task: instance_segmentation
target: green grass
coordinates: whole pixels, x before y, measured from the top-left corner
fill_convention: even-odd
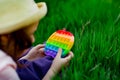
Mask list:
[[[42,43],[47,40],[50,35],[54,32],[59,29],[65,28],[69,31],[73,33],[75,37],[75,42],[73,47],[72,50],[74,53],[74,57],[70,63],[70,64],[67,69],[63,69],[61,75],[57,74],[54,80],[120,80],[120,30],[120,1],[118,0],[41,0],[46,2],[48,6],[48,13],[45,18],[40,21],[39,27],[36,33],[35,32],[36,37],[36,41],[34,45],[41,43]],[[36,0],[36,2],[40,1],[40,0]]]

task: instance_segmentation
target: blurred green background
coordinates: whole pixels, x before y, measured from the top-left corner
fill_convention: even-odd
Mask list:
[[[43,1],[47,3],[48,8],[48,12],[45,18],[40,21],[39,27],[35,34],[36,37],[36,41],[34,45],[41,43],[42,43],[47,40],[50,35],[57,30],[65,28],[69,31],[73,33],[75,37],[75,42],[73,47],[72,50],[74,54],[74,57],[67,68],[63,69],[61,73],[55,76],[56,77],[52,80],[120,80],[120,30],[120,0],[35,0],[36,2]]]

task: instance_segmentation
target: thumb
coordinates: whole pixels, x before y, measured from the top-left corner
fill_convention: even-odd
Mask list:
[[[61,57],[62,51],[61,47],[60,49],[59,47],[56,57]]]

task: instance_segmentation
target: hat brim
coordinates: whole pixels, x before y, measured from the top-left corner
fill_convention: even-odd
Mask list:
[[[4,27],[0,28],[0,34],[5,34],[10,33],[23,28],[30,25],[31,24],[32,24],[37,21],[41,20],[46,14],[47,12],[47,8],[46,3],[42,2],[41,2],[37,3],[37,5],[39,10],[33,14],[29,16],[28,16],[25,18],[13,24],[9,24]]]

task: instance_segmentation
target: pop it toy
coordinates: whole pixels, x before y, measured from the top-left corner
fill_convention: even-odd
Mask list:
[[[45,54],[53,57],[54,58],[55,57],[57,53],[59,48],[62,48],[62,56],[60,57],[64,57],[68,54],[74,43],[74,38],[73,34],[65,30],[59,30],[55,32],[48,38],[48,40],[46,42],[45,50]]]

